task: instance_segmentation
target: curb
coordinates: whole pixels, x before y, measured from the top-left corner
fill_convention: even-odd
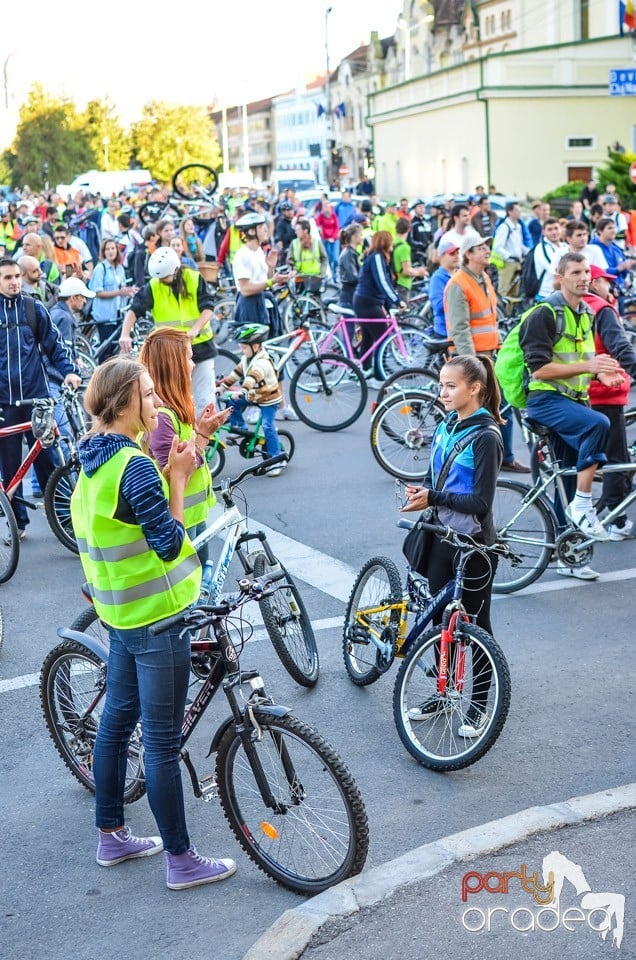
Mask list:
[[[328,920],[353,914],[386,899],[402,886],[430,878],[455,864],[497,851],[536,834],[599,819],[614,813],[636,808],[636,782],[603,791],[547,805],[530,807],[519,812],[449,836],[414,849],[399,857],[343,882],[282,914],[245,954],[242,960],[297,960],[315,934]]]

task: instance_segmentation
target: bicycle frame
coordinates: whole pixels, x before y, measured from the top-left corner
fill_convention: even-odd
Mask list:
[[[407,352],[399,325],[395,317],[391,316],[385,318],[363,318],[353,317],[349,318],[341,317],[320,342],[320,352],[329,352],[329,343],[336,338],[336,334],[341,334],[347,357],[357,363],[361,364],[376,351],[379,347],[388,337],[395,335],[400,350],[403,356],[407,357]],[[359,356],[354,351],[349,335],[348,324],[352,323],[360,325],[367,324],[384,324],[387,328],[378,339],[373,343],[369,349]]]
[[[4,483],[4,479],[0,477],[0,487],[6,494],[10,500],[14,498],[17,489],[42,450],[44,449],[40,440],[36,438],[16,473],[6,487]],[[33,428],[30,421],[20,424],[0,428],[0,439],[29,431]],[[53,445],[59,450],[59,442],[61,435],[56,423],[54,429],[56,439]],[[15,497],[17,501],[35,509],[36,505],[23,498]],[[60,458],[60,464],[64,459]]]
[[[262,344],[268,353],[273,353],[277,359],[275,365],[277,372],[280,372],[291,357],[302,346],[307,343],[310,345],[313,356],[317,356],[320,352],[310,327],[308,324],[300,327],[292,331],[269,339]],[[281,343],[292,340],[288,347],[284,348]]]

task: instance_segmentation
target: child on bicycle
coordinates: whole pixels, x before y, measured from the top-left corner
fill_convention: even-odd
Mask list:
[[[273,457],[280,453],[281,448],[275,422],[276,411],[282,399],[282,393],[277,371],[271,358],[262,344],[269,336],[269,327],[263,324],[251,324],[238,331],[236,335],[242,354],[241,362],[233,371],[219,382],[218,386],[232,387],[232,414],[229,421],[231,427],[241,430],[249,430],[242,415],[249,402],[259,407],[267,455]],[[268,471],[268,476],[279,476],[283,470],[281,466]]]

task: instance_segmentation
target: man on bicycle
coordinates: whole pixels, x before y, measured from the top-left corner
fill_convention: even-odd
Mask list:
[[[561,259],[557,268],[556,277],[560,290],[532,310],[520,328],[519,341],[530,376],[527,401],[528,417],[551,429],[555,436],[557,456],[564,465],[577,467],[576,493],[566,509],[567,516],[586,536],[599,541],[609,540],[609,534],[600,523],[592,502],[592,482],[598,466],[607,462],[606,450],[609,428],[608,418],[588,406],[589,383],[595,378],[608,387],[620,386],[622,381],[619,362],[607,354],[596,355],[592,315],[583,300],[590,287],[590,265],[582,254],[568,252]]]
[[[79,370],[73,361],[69,350],[42,303],[34,299],[23,297],[21,290],[20,269],[16,262],[8,258],[0,258],[0,314],[4,331],[0,339],[0,402],[3,428],[30,421],[32,414],[32,405],[24,405],[25,400],[49,397],[51,393],[44,365],[46,357],[63,378],[65,383],[77,389],[81,382]],[[11,481],[21,464],[23,437],[31,446],[35,441],[32,431],[27,431],[0,439],[0,473],[5,484]],[[60,463],[52,449],[43,449],[33,464],[40,486],[43,491],[49,476]],[[27,507],[21,502],[22,492],[21,486],[17,488],[12,504],[21,541],[25,536],[25,531],[29,521]]]

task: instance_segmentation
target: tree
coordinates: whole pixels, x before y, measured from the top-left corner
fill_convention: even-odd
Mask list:
[[[96,165],[97,169],[106,170],[126,169],[130,166],[131,154],[130,135],[124,129],[115,111],[115,106],[107,99],[90,101],[81,117],[82,128],[86,131],[91,148],[97,160]]]
[[[204,107],[184,106],[152,101],[144,106],[141,119],[131,127],[131,137],[134,156],[142,167],[149,169],[154,178],[161,181],[169,181],[177,168],[188,163],[204,163],[216,169],[220,165],[221,159],[218,141],[210,119]]]
[[[95,158],[88,136],[81,128],[81,119],[73,103],[69,100],[53,98],[41,85],[37,84],[31,89],[27,100],[22,107],[15,139],[7,158],[11,168],[13,186],[20,187],[27,183],[34,189],[41,189],[47,181],[54,185],[59,182],[69,182],[79,173],[94,166]]]
[[[636,161],[636,154],[631,154],[619,152],[608,149],[608,160],[605,165],[598,170],[598,180],[600,192],[604,192],[609,183],[615,184],[617,193],[621,200],[624,209],[636,208],[636,184],[631,181],[629,174],[630,165]]]

